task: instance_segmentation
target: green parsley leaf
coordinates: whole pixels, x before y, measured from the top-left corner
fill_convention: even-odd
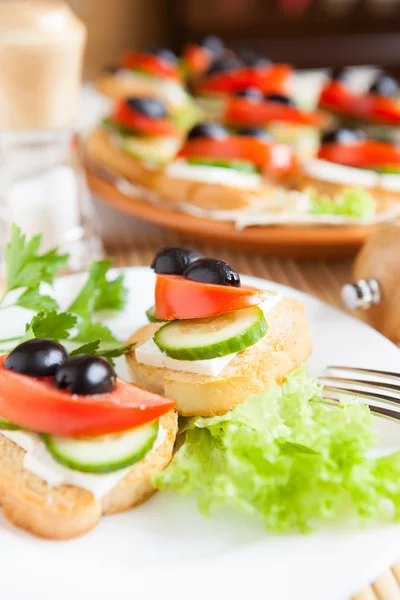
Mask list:
[[[104,342],[119,342],[114,336],[109,328],[101,323],[94,322],[88,317],[81,320],[78,327],[78,331],[76,335],[73,339],[73,341],[86,343],[91,342],[98,339]]]
[[[68,254],[60,255],[57,249],[52,250],[45,254],[41,255],[38,254],[41,241],[41,235],[35,235],[28,242],[25,236],[17,226],[13,223],[10,240],[6,249],[6,265],[7,269],[6,292],[23,287],[36,288],[41,280],[51,282],[59,268],[67,262],[68,258]]]
[[[124,285],[124,275],[120,274],[117,278],[111,281],[108,281],[106,285],[100,289],[95,304],[94,309],[95,311],[106,310],[114,310],[118,311],[123,309],[126,303],[128,292],[127,288]]]
[[[84,344],[71,352],[70,353],[70,357],[79,354],[89,354],[102,357],[108,360],[112,366],[115,366],[115,363],[113,359],[121,356],[129,351],[135,344],[135,343],[124,345],[114,348],[109,349],[101,348],[100,347],[101,340],[94,340],[94,341]]]
[[[35,286],[37,287],[29,288],[16,300],[16,305],[29,309],[36,311],[47,310],[54,310],[58,309],[58,305],[56,301],[51,297],[47,295],[41,295],[39,291],[39,285]]]
[[[70,356],[74,356],[80,354],[85,354],[96,355],[100,345],[100,340],[94,340],[94,341],[86,343],[82,345],[70,352]]]
[[[123,275],[119,275],[115,279],[108,281],[107,277],[107,273],[111,266],[111,260],[94,261],[90,270],[88,279],[75,299],[68,308],[68,311],[79,315],[86,318],[94,311],[106,309],[121,310],[125,305],[127,294],[127,290],[123,284]]]
[[[48,311],[41,311],[33,317],[30,323],[26,325],[26,332],[22,341],[33,338],[48,338],[54,340],[64,340],[69,338],[69,330],[76,326],[77,322],[77,317],[74,315],[67,312],[57,313],[55,309]]]

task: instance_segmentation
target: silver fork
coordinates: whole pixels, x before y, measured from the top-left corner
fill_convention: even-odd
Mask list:
[[[318,378],[323,387],[323,397],[328,401],[336,403],[345,395],[359,398],[360,401],[368,405],[372,413],[377,416],[384,417],[400,421],[400,374],[393,372],[355,367],[339,366],[328,366],[324,371],[323,375]]]

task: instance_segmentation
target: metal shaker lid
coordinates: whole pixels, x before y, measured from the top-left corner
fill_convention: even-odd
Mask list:
[[[30,130],[60,128],[70,125],[74,120],[76,115],[86,31],[85,27],[66,4],[58,0],[6,0],[0,3],[0,130]]]

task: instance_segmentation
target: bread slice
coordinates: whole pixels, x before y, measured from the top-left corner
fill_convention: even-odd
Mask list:
[[[98,78],[95,83],[97,90],[109,97],[115,100],[132,96],[142,96],[146,97],[150,96],[168,102],[168,96],[163,91],[162,87],[158,86],[151,78],[145,78],[141,79],[133,77],[131,81],[128,77],[120,77],[110,73],[105,73]]]
[[[311,351],[311,338],[302,303],[292,299],[284,299],[267,315],[268,331],[265,337],[254,345],[241,352],[215,377],[207,376],[144,365],[137,362],[134,349],[126,356],[131,375],[136,384],[148,390],[165,396],[176,401],[179,414],[186,416],[200,415],[205,416],[223,414],[245,400],[249,395],[261,393],[267,389],[272,382],[282,383],[288,374],[307,360]],[[138,346],[151,338],[160,325],[156,324],[148,324],[140,329],[129,338],[128,343],[136,342]]]
[[[63,540],[79,536],[93,529],[99,521],[101,516],[125,511],[147,500],[155,491],[151,481],[151,476],[165,468],[171,460],[177,429],[177,415],[174,410],[160,418],[160,424],[166,433],[163,443],[149,452],[142,461],[135,464],[127,475],[105,496],[100,500],[96,500],[90,492],[74,486],[64,485],[52,489],[43,481],[23,468],[24,450],[0,434],[0,504],[3,508],[4,515],[12,524],[40,537],[56,540]]]
[[[255,189],[245,189],[219,184],[202,182],[172,177],[162,168],[150,168],[125,152],[112,142],[112,136],[105,130],[98,128],[91,133],[85,143],[85,151],[87,158],[93,160],[103,167],[127,179],[129,182],[143,187],[143,199],[147,200],[147,195],[151,194],[152,198],[164,203],[171,208],[184,204],[203,209],[216,211],[223,210],[238,210],[260,206],[269,201],[274,190],[274,186],[267,183]]]

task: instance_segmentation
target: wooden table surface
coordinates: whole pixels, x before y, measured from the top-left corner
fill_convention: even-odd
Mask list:
[[[113,258],[115,266],[149,265],[156,251],[163,246],[184,246],[193,248],[209,256],[217,256],[233,264],[238,271],[278,282],[298,289],[313,295],[338,308],[343,308],[340,296],[340,291],[343,284],[351,279],[351,260],[324,261],[320,260],[297,261],[292,259],[269,258],[233,253],[228,250],[214,250],[211,246],[193,242],[177,234],[164,231],[149,225],[115,213],[106,206],[97,204],[96,209],[96,220],[106,243],[106,253]],[[400,563],[383,573],[374,583],[367,587],[350,600],[400,600]]]

